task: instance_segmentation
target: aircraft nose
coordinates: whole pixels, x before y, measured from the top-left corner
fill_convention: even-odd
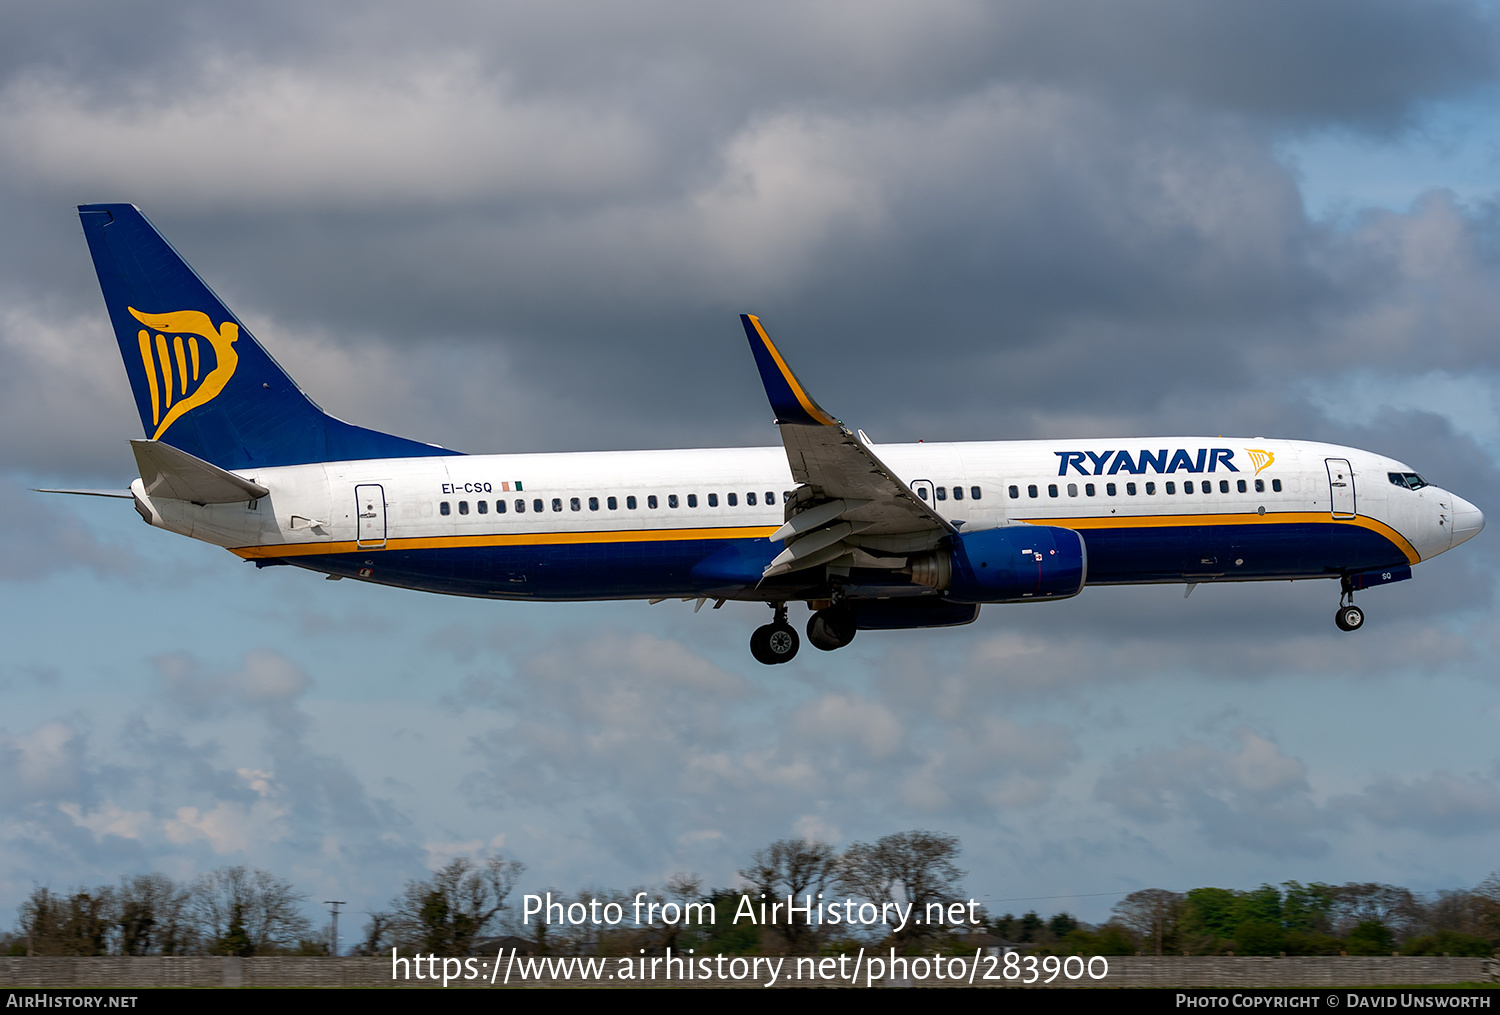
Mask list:
[[[1478,534],[1484,527],[1485,521],[1482,513],[1474,504],[1455,496],[1453,500],[1452,546],[1456,546]]]

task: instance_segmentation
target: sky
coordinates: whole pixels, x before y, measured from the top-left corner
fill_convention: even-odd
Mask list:
[[[960,836],[966,891],[997,913],[1035,908],[1101,922],[1125,892],[1288,881],[1384,881],[1425,892],[1473,886],[1500,865],[1500,680],[1492,534],[1415,568],[1414,580],[1364,594],[1365,629],[1339,633],[1333,583],[1091,589],[1063,603],[990,608],[963,630],[864,633],[847,649],[762,668],[746,643],[768,612],[756,604],[514,604],[445,598],[266,568],[142,524],[126,502],[38,495],[35,486],[125,487],[140,429],[74,208],[83,202],[135,202],[320,405],[352,422],[481,453],[768,445],[778,441],[736,314],[756,312],[821,404],[878,442],[1220,434],[1331,441],[1391,455],[1493,514],[1500,503],[1500,141],[1500,22],[1487,2],[1373,0],[928,3],[608,4],[116,4],[82,1],[0,8],[0,631],[0,926],[35,886],[96,885],[150,870],[185,878],[232,863],[268,868],[308,894],[366,914],[451,856],[507,856],[528,865],[519,892],[659,886],[678,871],[729,886],[757,848],[796,835],[844,846],[915,828]]]

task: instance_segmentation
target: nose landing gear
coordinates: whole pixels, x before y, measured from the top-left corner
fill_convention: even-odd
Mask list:
[[[800,646],[800,640],[796,632],[787,622],[787,610],[785,602],[770,604],[775,612],[773,622],[756,629],[750,640],[751,655],[761,663],[770,665],[788,662],[796,655]]]
[[[1340,606],[1335,616],[1335,623],[1340,630],[1347,632],[1355,631],[1362,627],[1365,620],[1363,610],[1353,603],[1353,583],[1347,575],[1342,578],[1342,590]]]

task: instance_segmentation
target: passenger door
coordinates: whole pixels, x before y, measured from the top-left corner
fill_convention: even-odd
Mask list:
[[[1330,485],[1332,517],[1336,519],[1351,519],[1356,517],[1356,496],[1352,472],[1349,461],[1342,459],[1326,459],[1326,464]]]

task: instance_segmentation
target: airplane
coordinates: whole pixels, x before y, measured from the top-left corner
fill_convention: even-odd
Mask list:
[[[471,455],[356,426],[324,413],[280,367],[135,206],[93,203],[78,211],[146,434],[130,443],[141,475],[126,491],[48,490],[128,497],[146,523],[226,548],[256,566],[294,565],[326,575],[436,593],[506,600],[662,600],[766,602],[774,616],[750,637],[751,655],[766,665],[789,662],[800,649],[787,604],[808,604],[807,640],[825,652],[847,646],[859,631],[959,626],[975,621],[982,605],[1061,601],[1097,585],[1216,582],[1335,579],[1342,587],[1335,624],[1351,632],[1365,623],[1355,592],[1410,578],[1412,566],[1474,537],[1485,525],[1481,510],[1393,459],[1353,448],[1294,440],[1170,437],[875,445],[816,403],[754,315],[740,318],[782,439],[777,447],[533,454]]]

